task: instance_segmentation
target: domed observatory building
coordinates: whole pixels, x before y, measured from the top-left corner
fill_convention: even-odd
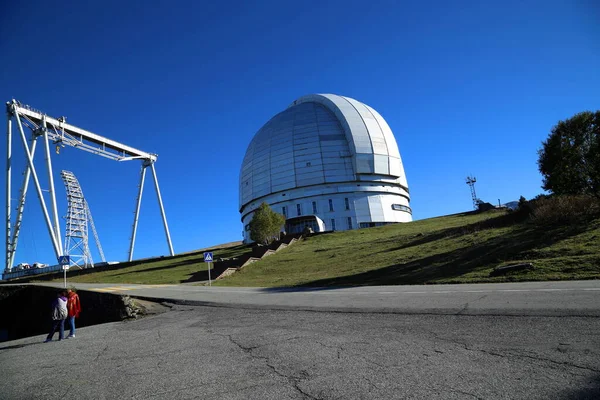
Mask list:
[[[265,201],[272,209],[286,217],[286,233],[302,232],[307,225],[315,231],[346,230],[402,222],[412,221],[407,182],[397,143],[389,126],[379,113],[367,105],[353,99],[331,94],[316,94],[302,97],[293,102],[288,108],[273,117],[255,135],[247,149],[240,172],[240,207],[241,219],[244,226],[244,242],[251,242],[249,226],[254,211]]]

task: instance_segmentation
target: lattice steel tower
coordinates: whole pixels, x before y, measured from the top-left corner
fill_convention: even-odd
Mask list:
[[[103,252],[88,204],[84,197],[81,187],[76,177],[72,172],[62,170],[61,176],[65,185],[68,203],[68,209],[66,217],[66,230],[65,237],[64,254],[70,256],[71,266],[77,266],[81,268],[94,267],[93,259],[89,247],[88,224],[92,229],[100,256],[103,262],[106,262]]]
[[[479,207],[479,200],[476,195],[475,188],[475,186],[476,178],[472,176],[468,176],[466,179],[466,183],[469,185],[471,192],[473,204],[473,207],[476,211]]]

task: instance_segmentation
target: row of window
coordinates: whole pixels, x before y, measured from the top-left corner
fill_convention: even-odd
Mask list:
[[[382,226],[390,224],[392,222],[361,222],[359,225],[360,228],[369,228]],[[347,225],[347,229],[353,229],[352,217],[347,217],[346,221]],[[330,219],[330,224],[331,230],[336,231],[336,219]],[[245,231],[250,231],[248,223],[245,227]],[[318,229],[316,225],[311,226],[315,232]],[[297,233],[295,231],[287,233]],[[301,232],[301,230],[297,230],[297,232]],[[302,225],[302,229],[305,227]],[[302,222],[304,224],[306,223]]]
[[[286,224],[286,229],[290,229],[289,233],[298,233],[302,231],[307,224],[306,220],[301,222],[296,224],[297,225],[290,226]],[[382,226],[394,223],[392,222],[362,222],[359,224],[359,228],[369,228]],[[347,229],[354,229],[351,216],[346,218]],[[336,219],[330,219],[330,229],[334,231],[336,230]],[[308,223],[311,228],[316,232],[319,229],[315,222]],[[247,232],[249,231],[249,223],[244,227]]]
[[[347,217],[347,229],[353,229],[352,219],[351,217]],[[335,219],[331,219],[330,221],[331,225],[331,230],[335,231],[336,229],[336,221]]]
[[[359,226],[361,227],[359,228],[369,228],[382,226],[394,223],[392,222],[361,222]]]
[[[398,211],[404,211],[410,213],[412,213],[411,207],[399,204],[393,204],[391,209]],[[318,214],[317,206],[317,202],[313,200],[312,205],[312,214]],[[297,216],[302,216],[302,209],[301,204],[296,204],[296,210]],[[329,198],[328,203],[330,212],[334,212],[333,200]],[[350,210],[349,198],[344,198],[345,206],[345,210]],[[286,218],[288,217],[287,212],[287,207],[283,205],[282,209],[282,213]]]
[[[317,215],[318,211],[317,206],[317,202],[313,200],[312,205],[312,213]],[[297,216],[301,216],[302,214],[302,209],[301,204],[296,204],[296,210]],[[332,212],[334,211],[333,200],[329,198],[328,203],[329,207],[329,211]],[[345,209],[350,211],[350,207],[349,198],[344,198],[345,204]],[[282,210],[282,214],[287,218],[288,216],[287,211],[287,207],[283,205]]]
[[[313,229],[314,232],[318,232],[319,230],[316,220],[294,220],[286,222],[286,226],[285,226],[287,233],[299,233],[303,231],[305,227],[309,227]],[[346,218],[347,225],[347,229],[353,229],[353,225],[351,216]],[[330,229],[334,231],[336,230],[336,219],[330,219]],[[309,216],[305,218],[310,218]]]

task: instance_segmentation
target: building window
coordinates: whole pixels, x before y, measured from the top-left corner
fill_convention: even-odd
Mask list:
[[[316,201],[313,201],[312,204],[313,214],[317,214],[317,205]]]
[[[283,216],[287,218],[287,211],[285,206],[282,207],[282,212]]]
[[[336,229],[335,223],[335,219],[331,219],[331,227],[334,232]]]
[[[302,215],[301,209],[301,205],[299,204],[297,204],[297,215],[300,216]]]
[[[360,228],[368,228],[384,226],[389,224],[393,224],[390,222],[362,222],[359,224]]]
[[[245,231],[249,231],[250,229],[250,228],[249,224],[246,224],[245,227]]]
[[[329,199],[329,211],[332,212],[334,211],[333,204],[333,203],[332,199]]]
[[[348,228],[349,229],[353,229],[352,224],[352,219],[353,218],[349,217],[347,218]]]
[[[345,209],[348,210],[350,209],[349,200],[348,198],[345,198]]]
[[[304,216],[302,217],[297,217],[287,221],[285,225],[285,231],[289,234],[302,233],[307,227],[311,228],[315,232],[319,232],[320,228],[318,224],[316,216]]]
[[[393,204],[392,207],[393,210],[398,211],[404,211],[412,214],[412,210],[408,206],[397,204]]]

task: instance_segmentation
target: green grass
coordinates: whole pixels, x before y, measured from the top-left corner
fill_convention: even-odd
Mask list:
[[[110,268],[101,268],[94,270],[73,271],[68,273],[68,280],[72,283],[109,283],[122,284],[126,283],[137,284],[177,284],[196,281],[205,279],[207,272],[207,265],[203,260],[203,250],[173,257],[167,257],[146,261],[134,261],[128,266],[114,266]],[[206,249],[206,251],[213,251],[214,259],[238,257],[250,251],[250,247],[243,245],[231,246],[233,247]]]
[[[513,215],[495,210],[480,214],[465,214],[428,219],[410,223],[313,236],[245,268],[231,276],[217,282],[218,285],[270,287],[299,286],[427,284],[434,283],[461,283],[600,278],[600,220],[596,219],[586,223],[554,226],[541,225],[530,222],[515,223]],[[495,267],[530,261],[536,269],[529,271],[512,272],[504,276],[490,277],[490,273]]]
[[[246,267],[227,278],[214,283],[223,286],[283,287],[288,286],[377,285],[494,282],[542,280],[600,279],[600,219],[589,219],[585,222],[565,224],[545,224],[529,221],[517,223],[514,214],[494,210],[481,214],[467,213],[375,228],[316,235],[308,238]],[[75,283],[116,283],[171,284],[200,281],[206,279],[206,266],[202,258],[202,251],[147,261],[138,261],[124,267],[112,268],[103,271],[91,270],[70,274],[69,281]],[[510,272],[504,276],[491,277],[490,273],[495,267],[529,261],[536,267],[532,270]],[[248,246],[238,245],[233,247],[213,249],[216,258],[231,258],[247,254],[252,250]]]

